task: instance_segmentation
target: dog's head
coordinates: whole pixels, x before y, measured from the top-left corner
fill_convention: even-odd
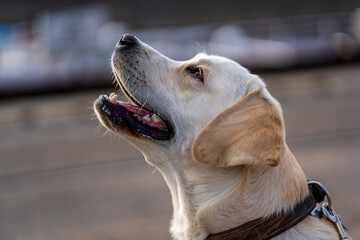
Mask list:
[[[200,54],[187,61],[174,61],[164,56],[132,35],[126,34],[121,39],[115,48],[112,58],[112,68],[120,87],[129,100],[129,104],[119,101],[115,95],[110,96],[102,95],[94,104],[95,111],[100,121],[106,128],[127,139],[146,154],[149,148],[156,148],[174,154],[192,154],[195,160],[204,164],[219,166],[230,166],[242,164],[262,164],[276,165],[281,157],[284,147],[284,129],[280,106],[270,95],[261,79],[233,61],[223,57]]]

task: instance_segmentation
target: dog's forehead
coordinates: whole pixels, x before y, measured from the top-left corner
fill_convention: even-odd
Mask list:
[[[220,73],[227,72],[227,74],[238,75],[238,77],[244,76],[245,77],[249,75],[250,75],[250,73],[247,69],[243,67],[238,63],[228,58],[220,56],[214,55],[208,55],[204,53],[200,53],[190,60],[191,64],[192,63],[200,65],[207,66],[210,71],[212,70],[218,72],[220,71]]]

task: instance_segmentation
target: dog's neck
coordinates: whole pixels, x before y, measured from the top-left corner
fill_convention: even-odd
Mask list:
[[[265,166],[244,166],[224,168],[220,167],[208,167],[195,163],[193,159],[185,159],[181,155],[177,160],[177,156],[168,156],[158,155],[157,159],[146,159],[151,163],[155,165],[163,175],[171,192],[174,211],[171,230],[174,239],[190,240],[205,239],[208,234],[222,231],[239,225],[251,220],[271,215],[291,208],[308,194],[308,190],[305,175],[287,146],[284,155],[277,167]]]

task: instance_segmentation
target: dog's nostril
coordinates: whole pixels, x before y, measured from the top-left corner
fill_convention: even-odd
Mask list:
[[[137,41],[136,37],[130,34],[124,34],[121,38],[119,42],[119,45],[128,46],[132,46],[136,45]]]

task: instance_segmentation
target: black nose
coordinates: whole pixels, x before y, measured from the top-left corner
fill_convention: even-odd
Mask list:
[[[124,34],[121,38],[119,42],[119,45],[131,47],[131,46],[135,46],[138,42],[137,38],[134,36],[130,34]]]

